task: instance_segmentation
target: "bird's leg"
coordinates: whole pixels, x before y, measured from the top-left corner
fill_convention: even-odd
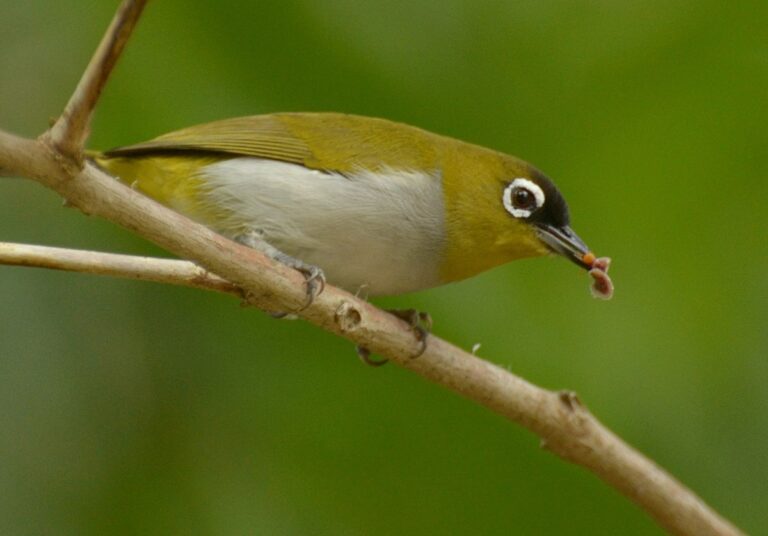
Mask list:
[[[301,260],[286,254],[267,242],[263,237],[263,233],[255,230],[250,230],[234,237],[235,241],[243,245],[258,250],[274,260],[299,271],[304,275],[307,289],[307,299],[305,303],[298,311],[306,309],[325,288],[326,280],[324,273],[319,267],[308,264]],[[272,315],[280,318],[286,316],[288,313],[279,313]]]

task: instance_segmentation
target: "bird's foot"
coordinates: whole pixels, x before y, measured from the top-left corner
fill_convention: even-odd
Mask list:
[[[386,311],[404,321],[410,326],[420,343],[420,350],[411,358],[417,358],[423,354],[427,347],[427,338],[432,329],[433,323],[431,316],[427,312],[419,311],[415,309],[390,309]]]
[[[422,355],[425,351],[427,347],[427,340],[428,336],[431,331],[433,323],[431,316],[427,313],[413,309],[392,309],[386,311],[404,321],[410,326],[420,344],[419,350],[410,358],[414,359]],[[371,366],[378,367],[387,363],[388,359],[375,360],[371,358],[371,353],[366,347],[357,346],[356,351],[361,360],[366,364]]]
[[[311,305],[316,298],[322,293],[326,285],[326,278],[322,269],[316,266],[305,263],[302,261],[282,253],[274,259],[298,271],[304,275],[306,288],[306,301],[296,312],[302,311]]]
[[[266,241],[261,232],[254,230],[249,230],[236,236],[235,240],[244,245],[260,251],[271,258],[302,273],[305,279],[307,297],[305,303],[297,310],[293,313],[301,312],[312,304],[315,299],[325,288],[326,282],[326,278],[322,269],[316,266],[308,264],[301,260],[284,253]],[[292,313],[283,312],[271,313],[274,318],[284,318]]]

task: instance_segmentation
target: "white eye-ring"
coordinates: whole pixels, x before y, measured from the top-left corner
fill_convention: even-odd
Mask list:
[[[542,207],[545,201],[545,196],[543,191],[537,184],[526,178],[516,178],[503,190],[503,203],[505,208],[509,213],[518,218],[527,218],[538,209]]]

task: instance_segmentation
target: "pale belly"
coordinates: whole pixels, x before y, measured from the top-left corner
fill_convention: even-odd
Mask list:
[[[409,292],[440,284],[440,266],[445,239],[444,215],[441,183],[437,174],[400,170],[362,171],[348,176],[311,170],[299,165],[254,158],[237,158],[208,165],[201,174],[204,184],[199,194],[199,202],[217,215],[216,221],[203,222],[227,236],[234,237],[248,231],[257,231],[268,242],[286,254],[324,269],[328,282],[354,292],[360,289],[370,295],[388,295]]]

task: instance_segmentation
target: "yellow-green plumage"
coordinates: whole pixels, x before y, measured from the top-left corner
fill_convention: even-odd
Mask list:
[[[501,205],[502,192],[514,177],[534,177],[538,172],[522,160],[494,151],[391,121],[350,115],[325,113],[286,113],[228,119],[176,131],[147,142],[108,151],[93,158],[101,167],[161,202],[214,228],[222,218],[231,218],[232,206],[212,206],[208,196],[209,178],[204,171],[212,164],[226,160],[247,157],[283,162],[302,166],[307,169],[341,174],[352,179],[365,170],[385,176],[393,171],[418,172],[439,183],[442,234],[437,260],[425,257],[425,262],[438,263],[435,269],[440,278],[431,285],[458,280],[514,259],[545,254],[549,251],[530,224],[510,216]],[[382,216],[382,221],[370,223],[373,229],[380,228],[369,240],[381,240],[393,223]],[[407,233],[408,225],[397,222],[397,233]],[[360,243],[360,254],[364,255],[368,244]],[[319,185],[316,196],[326,195]],[[329,237],[327,248],[332,247],[333,237]],[[390,237],[394,248],[397,237]]]

